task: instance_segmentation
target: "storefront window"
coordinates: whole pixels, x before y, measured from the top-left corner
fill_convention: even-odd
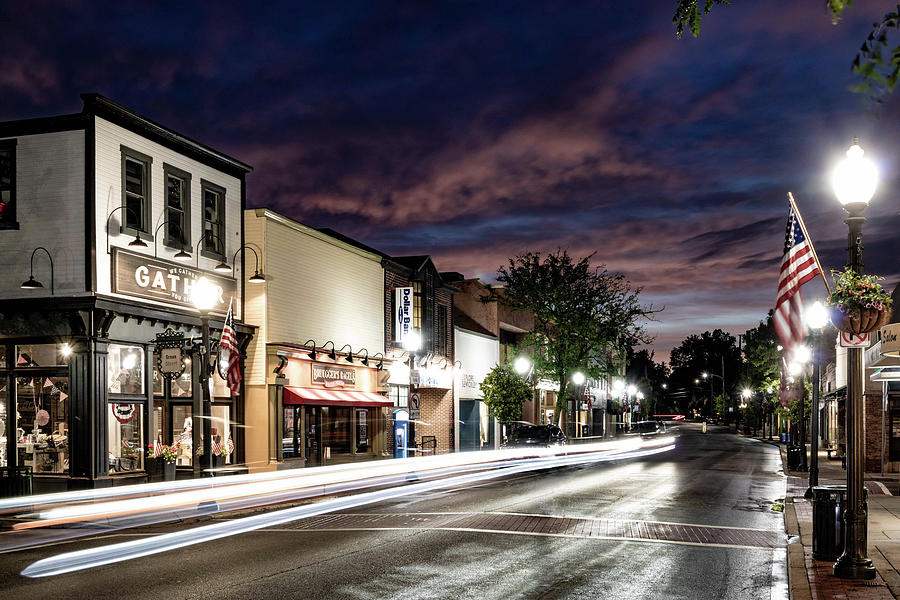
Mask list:
[[[163,444],[169,445],[172,441],[168,440],[165,433],[165,403],[161,401],[155,401],[150,414],[150,424],[149,431],[150,439],[148,445],[154,441],[158,441]]]
[[[68,364],[68,359],[71,353],[71,348],[68,344],[63,343],[59,344],[42,344],[16,345],[16,363],[13,367],[31,367],[64,366]]]
[[[5,376],[3,379],[0,379],[0,467],[8,467],[7,446],[8,426],[7,403],[8,393]]]
[[[228,451],[228,455],[226,459],[226,464],[230,464],[234,463],[232,454],[234,439],[231,437],[233,433],[231,419],[231,407],[226,405],[212,405],[212,411],[211,428],[210,430],[212,438],[211,444],[216,445],[220,445]],[[231,438],[232,444],[227,443]]]
[[[0,369],[7,368],[6,359],[7,361],[7,347],[4,345],[0,345]]]
[[[404,408],[408,406],[409,394],[409,387],[400,385],[389,385],[389,398],[395,407],[400,407]]]
[[[144,378],[143,374],[144,362],[144,351],[142,347],[111,344],[108,351],[108,393],[115,394],[144,395]]]
[[[17,377],[15,381],[18,419],[16,433],[19,466],[32,466],[34,473],[67,473],[69,465],[68,424],[68,377]]]
[[[160,397],[164,396],[164,378],[155,366],[153,368],[152,384],[152,388],[154,397]]]
[[[350,453],[351,436],[350,425],[350,409],[339,407],[322,407],[322,445],[325,447],[330,447],[331,454]]]
[[[301,406],[283,406],[283,413],[282,452],[282,457],[286,459],[293,458],[301,457],[300,447],[301,441],[300,428],[300,422]]]
[[[170,393],[171,397],[180,398],[190,398],[192,395],[192,380],[191,373],[188,371],[170,382],[171,388]]]
[[[192,405],[172,405],[172,414],[173,442],[180,442],[176,460],[176,466],[191,466],[193,454],[192,429]]]
[[[138,404],[110,403],[108,418],[108,449],[109,473],[119,473],[139,471],[143,470],[143,456],[142,421],[143,405]]]

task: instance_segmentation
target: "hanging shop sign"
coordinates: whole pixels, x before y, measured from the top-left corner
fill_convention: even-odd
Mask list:
[[[112,275],[112,292],[193,308],[192,295],[193,285],[202,277],[206,277],[217,290],[217,300],[210,312],[225,314],[228,307],[228,301],[236,292],[236,283],[234,279],[180,264],[126,251],[119,248],[113,248]]]
[[[890,324],[881,328],[880,332],[881,344],[881,354],[888,356],[900,356],[900,323],[896,324]]]
[[[169,327],[165,332],[157,334],[155,340],[157,360],[157,371],[171,380],[176,379],[182,375],[186,368],[184,349],[185,338],[183,332],[177,332]]]
[[[396,341],[402,345],[412,331],[413,295],[413,287],[399,287],[394,289],[395,311],[395,323]]]
[[[345,368],[324,364],[311,364],[312,374],[312,382],[321,384],[327,388],[334,388],[355,387],[356,383],[356,370],[351,368]]]
[[[128,423],[135,417],[137,405],[135,404],[111,404],[114,417],[121,423]]]

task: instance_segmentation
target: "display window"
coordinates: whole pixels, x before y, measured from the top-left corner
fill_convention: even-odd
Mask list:
[[[193,454],[193,447],[192,432],[193,426],[191,405],[170,405],[173,436],[173,442],[179,442],[176,461],[176,466],[185,467],[192,466]]]
[[[144,347],[115,344],[109,344],[107,363],[108,383],[108,393],[126,395],[144,395]]]
[[[322,414],[322,446],[329,447],[332,454],[349,454],[351,450],[350,408],[328,406],[321,408]]]
[[[109,473],[113,474],[143,471],[144,448],[143,439],[143,405],[134,403],[109,403],[107,420]]]
[[[38,344],[16,345],[16,361],[12,368],[46,367],[66,366],[71,352],[71,347],[65,343],[58,344]]]
[[[9,416],[7,410],[9,392],[7,388],[7,380],[5,374],[0,380],[0,467],[9,467],[7,454],[8,450],[9,420]],[[4,364],[0,361],[0,365]]]
[[[69,467],[68,422],[68,377],[35,376],[15,377],[17,418],[16,433],[17,462],[19,466],[31,466],[34,473],[68,473]]]

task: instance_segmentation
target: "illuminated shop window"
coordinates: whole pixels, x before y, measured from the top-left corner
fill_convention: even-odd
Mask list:
[[[34,473],[69,473],[68,418],[68,377],[27,376],[15,378],[17,419],[15,432],[19,466],[32,466]]]
[[[144,452],[142,423],[143,405],[132,403],[108,403],[108,452],[109,470],[110,474],[139,471],[143,471],[143,464]]]
[[[108,379],[108,394],[144,395],[144,351],[142,347],[110,344],[108,351],[107,367]]]

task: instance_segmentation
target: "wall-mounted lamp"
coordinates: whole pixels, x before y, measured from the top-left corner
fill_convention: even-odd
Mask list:
[[[373,355],[373,358],[378,357],[380,357],[378,364],[377,363],[376,368],[377,370],[381,370],[383,369],[383,365],[384,355],[380,352]]]
[[[110,253],[109,236],[109,223],[112,216],[119,210],[125,210],[134,216],[138,220],[135,212],[131,209],[124,205],[117,207],[110,212],[107,218],[106,224],[107,238],[107,253]],[[134,248],[141,247],[146,248],[147,244],[140,238],[140,232],[136,230],[135,239],[128,243],[128,247]]]
[[[317,356],[316,347],[315,341],[311,339],[306,342],[305,341],[304,346],[309,346],[310,343],[312,343],[312,349],[309,353],[309,356],[311,360],[315,361]]]
[[[365,352],[365,356],[362,358],[360,362],[365,366],[369,366],[368,355],[368,351],[366,348],[362,348],[357,351],[357,356],[361,355],[360,354],[360,353]]]
[[[223,253],[225,249],[225,242],[218,236],[209,231],[205,231],[198,242],[195,248],[195,251],[197,255],[197,268],[199,268],[200,246],[206,238],[214,238],[218,240],[222,243]],[[232,269],[227,263],[224,258],[214,267],[214,271],[224,273],[234,272]]]
[[[334,345],[333,341],[329,340],[328,339],[321,347],[323,351],[325,349],[326,344],[331,344],[332,347],[330,353],[329,351],[328,357],[332,360],[336,360],[336,354]]]
[[[340,350],[342,353],[345,348],[349,348],[350,350],[347,357],[344,359],[348,362],[353,363],[353,355],[352,348],[349,344],[345,344]]]
[[[184,233],[180,226],[174,221],[165,220],[158,226],[157,226],[154,232],[154,257],[158,258],[157,251],[157,234],[160,228],[170,222],[176,225],[179,229],[181,240],[181,248],[173,257],[174,260],[183,261],[187,261],[191,260],[192,256],[184,250],[185,242],[184,237]]]
[[[50,263],[51,281],[51,295],[54,295],[54,267],[52,257],[47,249],[40,245],[39,247],[35,248],[31,255],[30,272],[29,280],[22,283],[20,287],[23,289],[33,290],[43,288],[42,283],[34,279],[33,275],[34,269],[33,264],[35,255],[38,250],[43,250],[47,255]]]
[[[233,277],[235,277],[236,257],[241,250],[248,249],[252,251],[255,257],[256,262],[256,266],[254,274],[248,278],[248,282],[253,283],[264,283],[266,280],[263,274],[259,273],[259,261],[260,263],[259,254],[253,248],[248,245],[242,245],[233,255],[231,271]]]

